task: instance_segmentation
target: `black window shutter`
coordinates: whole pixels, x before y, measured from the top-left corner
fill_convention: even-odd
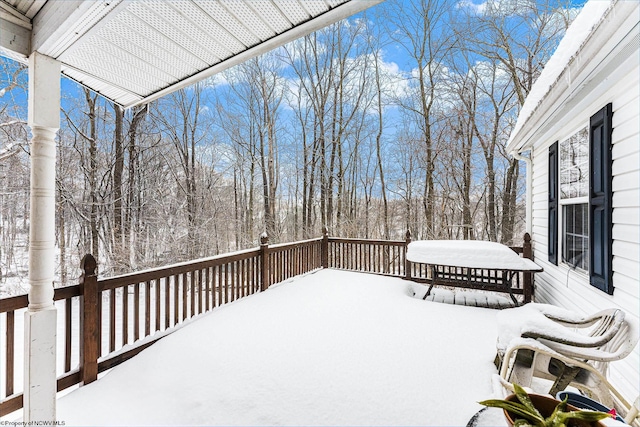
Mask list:
[[[589,168],[590,172],[589,213],[589,254],[590,284],[609,294],[613,294],[612,271],[612,167],[611,151],[612,121],[612,104],[608,104],[590,118],[590,128],[589,135],[590,145]]]
[[[548,260],[556,266],[558,263],[558,180],[558,140],[549,147],[548,193]]]

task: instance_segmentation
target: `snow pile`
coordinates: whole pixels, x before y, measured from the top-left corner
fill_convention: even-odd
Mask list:
[[[518,119],[509,139],[508,146],[512,143],[515,137],[549,91],[559,78],[565,68],[570,62],[598,24],[603,18],[614,2],[610,0],[590,0],[585,5],[580,13],[572,23],[551,57],[533,86],[519,114]]]
[[[408,246],[407,259],[412,262],[449,266],[512,270],[542,270],[539,266],[529,259],[522,258],[507,246],[495,242],[468,240],[463,241],[457,240],[427,240],[411,242]]]
[[[400,279],[334,270],[321,270],[219,308],[155,344],[94,383],[77,390],[59,400],[58,419],[69,425],[446,425],[464,425],[482,407],[476,402],[492,396],[492,376],[497,372],[492,363],[495,353],[497,311],[427,302],[413,298],[412,285]]]

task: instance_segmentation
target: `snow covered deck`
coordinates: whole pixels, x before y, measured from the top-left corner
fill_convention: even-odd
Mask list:
[[[491,378],[497,372],[493,362],[497,332],[496,310],[433,303],[413,297],[425,287],[397,278],[328,269],[324,269],[270,287],[267,291],[252,295],[217,308],[148,348],[132,359],[116,367],[102,378],[61,398],[58,403],[58,419],[70,425],[463,425],[481,408],[476,402],[492,395]]]

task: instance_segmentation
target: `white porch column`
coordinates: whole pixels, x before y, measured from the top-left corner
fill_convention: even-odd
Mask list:
[[[25,317],[24,421],[54,421],[56,414],[56,311],[53,301],[54,290],[53,285],[55,270],[55,138],[60,122],[60,63],[52,58],[33,52],[29,60],[28,119],[32,134],[30,146],[31,175],[30,182],[29,304]]]

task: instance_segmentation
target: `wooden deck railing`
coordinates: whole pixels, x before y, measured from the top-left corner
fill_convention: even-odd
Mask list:
[[[104,279],[97,279],[95,259],[89,254],[84,257],[81,264],[82,274],[77,285],[55,289],[55,299],[58,310],[58,345],[62,347],[62,359],[59,364],[58,391],[79,384],[87,384],[97,379],[97,375],[132,357],[159,339],[176,330],[194,317],[222,305],[266,289],[273,284],[321,267],[323,238],[269,246],[265,236],[259,248]],[[23,343],[19,331],[23,314],[29,304],[27,295],[1,299],[0,315],[4,315],[6,347],[4,353],[5,364],[0,369],[3,392],[0,398],[0,417],[23,407],[23,395],[15,379],[22,361],[16,360],[16,348]]]
[[[407,231],[406,240],[394,241],[337,238],[329,237],[325,227],[321,238],[284,244],[269,245],[266,236],[262,236],[260,246],[256,248],[105,279],[98,279],[95,260],[90,254],[84,257],[81,264],[82,274],[77,285],[55,289],[54,299],[58,310],[58,344],[63,358],[59,361],[58,392],[79,383],[86,384],[96,380],[99,374],[134,356],[161,338],[183,326],[196,316],[268,288],[272,284],[321,268],[333,268],[387,275],[418,281],[426,278],[427,270],[420,266],[406,262],[406,250],[411,237]],[[23,407],[23,394],[17,387],[16,375],[23,360],[16,360],[16,349],[23,344],[19,326],[28,304],[27,294],[3,299],[0,305],[0,325],[4,319],[4,366],[0,367],[3,392],[0,396],[0,417]],[[531,300],[531,278],[524,277],[521,283],[526,302]],[[523,248],[512,248],[527,256],[527,244]]]
[[[407,244],[411,240],[405,241],[368,240],[341,238],[328,238],[328,267],[332,268],[381,274],[398,277],[406,277],[406,254]]]

